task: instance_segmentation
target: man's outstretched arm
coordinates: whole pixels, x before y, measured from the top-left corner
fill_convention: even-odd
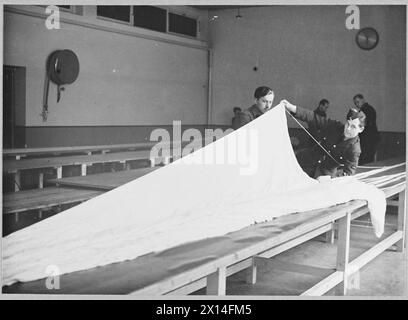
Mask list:
[[[318,129],[322,129],[330,125],[338,127],[342,127],[344,125],[340,122],[335,120],[328,119],[320,116],[315,117],[315,115],[313,111],[296,106],[292,104],[286,100],[282,100],[281,102],[289,112],[291,112],[295,117],[296,118],[309,124],[315,125]]]

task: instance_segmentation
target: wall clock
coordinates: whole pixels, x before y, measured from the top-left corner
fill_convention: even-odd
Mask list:
[[[362,29],[357,33],[356,38],[356,42],[359,47],[364,50],[369,50],[374,49],[377,45],[379,41],[379,35],[377,31],[375,29],[370,27],[367,27]]]

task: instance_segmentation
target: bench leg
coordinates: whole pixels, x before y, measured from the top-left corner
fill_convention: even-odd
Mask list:
[[[121,164],[123,164],[123,170],[126,171],[130,170],[131,168],[130,163],[127,161],[125,161]]]
[[[38,188],[42,189],[44,184],[44,173],[39,173],[39,177]]]
[[[62,167],[58,167],[56,168],[57,174],[57,179],[61,179],[62,177]]]
[[[87,174],[87,166],[86,164],[82,164],[81,167],[81,176],[86,176]]]
[[[20,171],[18,171],[14,173],[14,191],[16,191],[16,192],[21,190],[21,175]]]
[[[42,219],[42,215],[43,211],[41,209],[39,210],[38,211],[38,218],[41,219]]]
[[[226,267],[222,267],[217,269],[217,271],[207,276],[207,289],[206,291],[207,295],[225,295],[226,293]]]
[[[336,288],[336,295],[346,295],[347,291],[348,278],[348,274],[347,272],[349,260],[350,238],[350,228],[351,214],[347,212],[346,216],[340,219],[338,225],[338,231],[337,254],[337,263],[336,267],[337,271],[343,272],[343,280]]]
[[[19,219],[19,213],[17,213],[19,212],[15,213],[15,222],[18,223]]]
[[[396,251],[399,252],[403,252],[406,245],[407,233],[407,213],[405,210],[406,203],[405,202],[405,198],[406,194],[405,190],[404,190],[399,193],[398,200],[398,217],[397,228],[398,230],[403,232],[403,238],[396,243]]]
[[[151,167],[155,167],[156,163],[156,159],[154,158],[150,158],[150,165]]]
[[[122,161],[120,162],[122,166],[122,170],[123,170],[125,171],[130,169],[130,165],[128,161],[124,160],[126,161]]]

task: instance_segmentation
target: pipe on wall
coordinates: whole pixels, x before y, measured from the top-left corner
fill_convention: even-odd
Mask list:
[[[210,125],[212,121],[212,64],[213,54],[212,49],[208,49],[208,76],[207,95],[207,125]]]

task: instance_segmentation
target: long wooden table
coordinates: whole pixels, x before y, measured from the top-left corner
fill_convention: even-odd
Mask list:
[[[16,283],[3,289],[3,293],[86,294],[134,294],[138,295],[187,294],[204,287],[209,295],[225,295],[226,277],[247,268],[248,283],[255,283],[257,270],[266,264],[278,268],[311,274],[322,274],[325,278],[302,294],[312,296],[321,295],[338,285],[337,294],[346,294],[349,277],[374,258],[393,245],[396,245],[396,250],[402,252],[406,246],[406,239],[405,180],[390,179],[383,182],[382,188],[388,198],[398,195],[398,221],[394,231],[387,234],[375,246],[349,262],[350,238],[350,221],[368,212],[366,201],[357,200],[320,210],[309,211],[282,216],[266,223],[258,224],[230,233],[222,237],[211,238],[175,247],[161,252],[148,254],[131,260],[72,273],[60,276],[60,290],[47,290],[44,279],[23,283]],[[271,258],[282,252],[332,230],[334,222],[338,222],[337,263],[329,269],[316,266],[305,266],[277,263]],[[405,166],[401,165],[396,167],[399,172],[405,172]],[[388,174],[385,169],[383,175]]]
[[[155,170],[161,167],[151,167],[149,168],[142,168],[138,169],[114,172],[95,174],[84,176],[69,177],[65,178],[47,180],[50,182],[60,186],[64,186],[100,189],[105,190],[110,190],[129,182]],[[400,158],[384,160],[368,166],[357,168],[357,173],[362,173],[371,171],[375,168],[382,166],[389,166],[396,163],[403,163],[405,158]],[[390,175],[401,171],[402,168],[395,168],[388,171]],[[371,177],[382,176],[381,172]]]

